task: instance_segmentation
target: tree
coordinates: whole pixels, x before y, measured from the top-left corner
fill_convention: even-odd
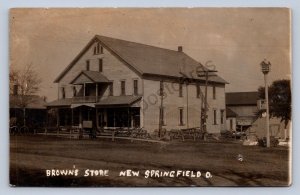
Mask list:
[[[278,80],[274,81],[268,89],[269,97],[269,107],[270,117],[277,117],[281,119],[281,123],[283,120],[286,128],[288,123],[291,119],[291,95],[290,80],[284,79],[282,80]],[[265,88],[263,87],[259,87],[258,92],[259,92],[259,96],[261,99],[265,99]]]
[[[33,95],[37,93],[39,91],[40,87],[41,80],[37,73],[34,69],[32,65],[33,64],[29,64],[24,67],[24,69],[18,70],[20,69],[15,69],[11,67],[9,76],[10,82],[10,94],[16,95],[14,96],[16,97],[10,100],[11,101],[15,101],[10,103],[17,106],[23,109],[23,116],[24,121],[23,123],[25,127],[26,123],[25,119],[26,113],[26,107],[31,103],[34,101]]]

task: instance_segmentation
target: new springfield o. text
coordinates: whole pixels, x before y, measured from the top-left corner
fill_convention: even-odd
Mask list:
[[[128,170],[122,170],[118,172],[111,173],[109,170],[105,169],[89,169],[81,170],[74,168],[72,169],[47,169],[46,171],[46,175],[47,177],[68,176],[73,176],[78,177],[76,176],[91,177],[109,177],[110,175],[122,177],[142,177],[147,179],[148,178],[159,178],[163,177],[176,178],[181,177],[200,178],[204,178],[208,179],[213,177],[212,176],[211,172],[207,171],[184,170],[153,170],[155,169],[147,170],[143,170],[143,171],[127,169]]]

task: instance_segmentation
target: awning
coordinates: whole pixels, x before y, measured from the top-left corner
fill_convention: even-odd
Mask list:
[[[95,108],[95,103],[79,103],[77,104],[71,104],[71,107],[72,109],[77,107],[84,106],[91,107]]]
[[[110,96],[106,98],[101,100],[100,102],[96,103],[96,107],[107,106],[133,106],[137,107],[138,103],[141,99],[143,97],[139,96]]]
[[[91,83],[108,83],[112,82],[110,81],[101,73],[97,71],[82,71],[69,83],[74,85],[78,84]]]
[[[72,98],[66,98],[64,99],[60,99],[50,102],[45,105],[48,107],[67,107],[71,106],[72,100]]]
[[[123,106],[140,107],[139,103],[142,97],[140,96],[109,96],[102,99],[98,102],[97,103],[88,101],[75,102],[74,99],[75,98],[71,98],[59,99],[51,102],[46,105],[48,107],[63,107],[74,108],[82,106],[95,107],[99,107],[118,106]],[[85,96],[88,97],[90,96]]]

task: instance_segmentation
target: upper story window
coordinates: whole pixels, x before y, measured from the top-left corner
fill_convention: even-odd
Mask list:
[[[124,80],[122,81],[121,82],[121,95],[125,95],[126,94],[125,89],[125,80]]]
[[[162,96],[164,92],[164,86],[163,81],[160,81],[160,84],[159,95]]]
[[[103,47],[101,46],[99,42],[98,42],[94,48],[94,55],[98,54],[102,54],[103,52]]]
[[[200,89],[200,85],[198,84],[196,84],[196,97],[199,98],[200,98],[200,93],[201,95]]]
[[[224,124],[224,110],[221,110],[221,119],[220,120],[221,124]]]
[[[99,72],[103,72],[103,59],[102,58],[98,60],[100,61],[98,62],[99,64],[98,63],[99,67]]]
[[[133,85],[134,89],[134,95],[138,95],[138,80],[134,80],[133,84],[134,86]]]
[[[113,96],[113,83],[110,83],[109,88],[109,96]]]
[[[86,62],[86,70],[89,71],[90,69],[90,61],[88,59]]]
[[[65,88],[63,87],[61,88],[62,94],[62,99],[65,99]]]
[[[216,99],[216,87],[214,85],[212,89],[213,89],[213,99]]]
[[[183,97],[183,84],[181,82],[179,85],[179,97]]]

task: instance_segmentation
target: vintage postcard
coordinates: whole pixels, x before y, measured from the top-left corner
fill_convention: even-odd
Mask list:
[[[66,9],[16,8],[10,10],[10,97],[9,101],[10,163],[10,186],[62,187],[108,187],[205,186],[291,186],[292,143],[291,96],[291,10],[287,8],[73,8]]]

